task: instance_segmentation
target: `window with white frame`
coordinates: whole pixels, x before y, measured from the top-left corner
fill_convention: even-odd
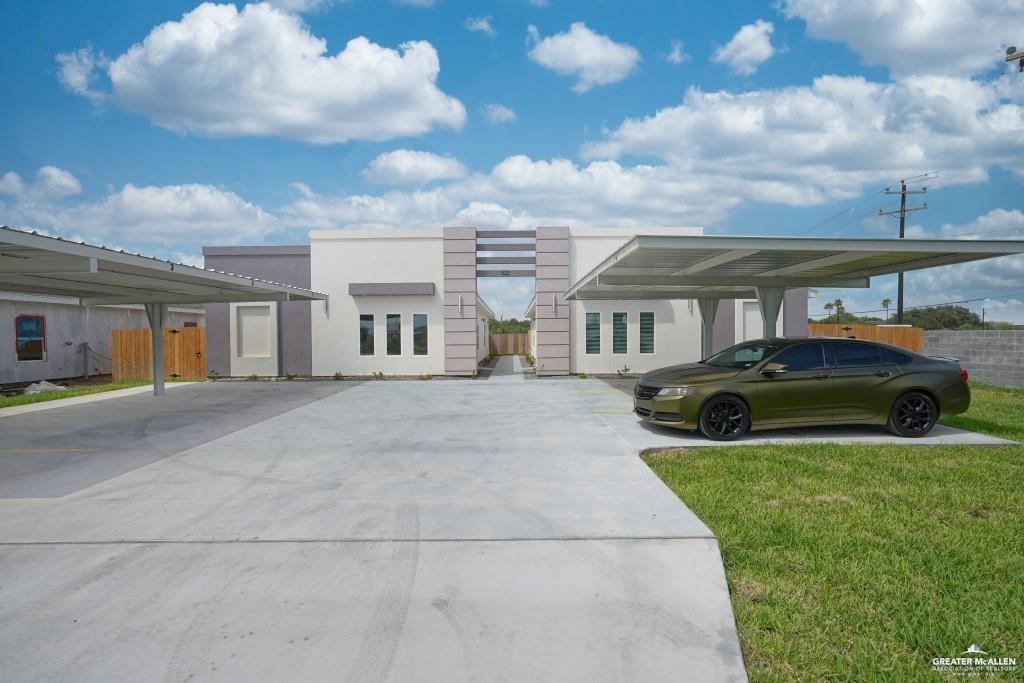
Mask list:
[[[387,355],[401,355],[401,314],[386,314],[386,349]]]
[[[374,348],[374,315],[370,314],[362,314],[359,316],[360,356],[373,356],[375,351]]]
[[[642,354],[655,354],[655,316],[654,312],[640,312],[639,317],[639,352]]]
[[[20,362],[29,361],[42,361],[46,359],[46,343],[45,320],[44,316],[38,315],[19,315],[15,317],[16,360]]]
[[[586,354],[600,354],[601,350],[600,335],[600,321],[601,317],[600,312],[586,312],[586,336],[585,340]]]
[[[612,340],[613,346],[612,350],[613,354],[624,354],[628,353],[628,336],[627,313],[623,312],[614,312],[612,315]]]
[[[413,314],[413,354],[417,356],[423,356],[428,355],[428,318],[427,314]]]

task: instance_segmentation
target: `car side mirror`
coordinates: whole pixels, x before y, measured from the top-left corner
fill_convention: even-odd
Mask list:
[[[761,374],[772,376],[774,375],[785,374],[788,372],[788,366],[781,363],[767,363],[760,371]]]

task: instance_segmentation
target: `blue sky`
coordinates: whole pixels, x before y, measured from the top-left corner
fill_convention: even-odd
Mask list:
[[[303,243],[310,228],[468,224],[483,227],[522,227],[545,223],[604,226],[695,225],[726,235],[894,236],[896,221],[873,215],[891,199],[878,191],[903,176],[938,170],[927,198],[930,208],[912,217],[910,236],[1024,238],[1024,79],[1001,61],[1007,43],[1024,43],[1024,0],[923,3],[874,0],[844,4],[814,0],[697,3],[540,0],[281,1],[271,4],[7,2],[0,9],[11,50],[0,53],[0,91],[8,105],[0,110],[0,222],[196,263],[203,243]],[[908,305],[986,297],[989,318],[1023,320],[1024,260],[1007,259],[908,275]],[[484,282],[484,294],[504,315],[519,315],[530,292],[524,282]],[[870,291],[822,291],[820,303],[842,296],[849,310],[871,310],[895,291],[892,278],[880,278]]]

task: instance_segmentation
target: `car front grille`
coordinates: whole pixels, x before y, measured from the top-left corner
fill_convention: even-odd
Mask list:
[[[636,398],[644,400],[649,400],[656,396],[661,387],[643,384],[638,382],[634,388],[634,394]]]

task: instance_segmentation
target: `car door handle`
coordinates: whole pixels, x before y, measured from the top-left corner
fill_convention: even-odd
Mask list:
[[[818,373],[813,377],[816,379],[825,379],[829,378],[830,375],[827,373],[821,372],[823,373]]]
[[[885,370],[881,370],[874,373],[875,376],[880,377],[890,377],[892,373],[889,371]]]

